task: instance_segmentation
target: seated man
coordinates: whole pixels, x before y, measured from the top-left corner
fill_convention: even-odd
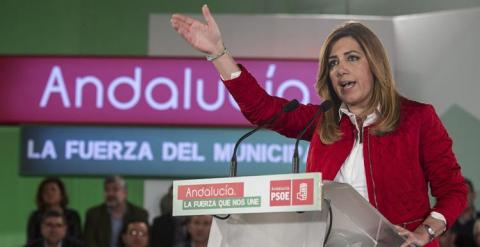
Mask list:
[[[122,241],[124,247],[148,247],[149,239],[149,227],[147,222],[141,219],[132,219],[127,222],[124,226],[121,233]]]
[[[84,236],[85,242],[88,247],[118,247],[120,240],[120,233],[124,223],[132,219],[141,219],[148,220],[148,215],[147,211],[131,203],[127,199],[127,186],[126,182],[122,177],[116,176],[106,177],[104,181],[104,197],[105,201],[101,204],[91,208],[87,211],[84,232]]]
[[[66,237],[67,227],[66,220],[64,216],[60,211],[48,211],[42,216],[41,227],[41,234],[42,238],[36,240],[31,243],[26,247],[78,247],[82,246],[81,243],[76,240]]]

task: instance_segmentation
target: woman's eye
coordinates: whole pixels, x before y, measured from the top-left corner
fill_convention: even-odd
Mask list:
[[[360,57],[353,55],[351,55],[347,57],[348,61],[356,61],[360,59]]]
[[[328,62],[328,67],[331,69],[338,64],[338,61],[336,60],[331,60],[329,61]]]

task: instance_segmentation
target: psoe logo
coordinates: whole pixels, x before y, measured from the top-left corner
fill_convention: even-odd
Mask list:
[[[292,195],[296,195],[292,198],[292,205],[309,205],[313,204],[314,200],[314,180],[312,179],[295,179],[297,180],[292,180]]]
[[[294,179],[292,180],[275,180],[270,182],[270,206],[278,206],[301,205],[313,205],[314,179]]]

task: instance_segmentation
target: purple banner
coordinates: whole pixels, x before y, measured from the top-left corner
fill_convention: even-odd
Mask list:
[[[248,124],[220,80],[219,76],[212,64],[202,59],[191,59],[135,57],[42,57],[0,56],[0,123],[68,123],[113,124],[211,125],[244,126]],[[245,60],[237,61],[243,64],[269,93],[289,99],[295,98],[303,103],[319,101],[314,88],[318,66],[317,61],[307,60]]]

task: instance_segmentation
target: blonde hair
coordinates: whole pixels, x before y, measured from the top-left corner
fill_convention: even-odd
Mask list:
[[[324,100],[332,100],[334,108],[326,112],[321,120],[318,130],[321,141],[326,144],[331,144],[340,139],[342,135],[339,125],[339,118],[338,111],[342,102],[336,94],[333,87],[329,74],[328,58],[334,44],[340,39],[346,37],[351,37],[358,43],[364,52],[374,79],[373,92],[369,103],[367,112],[375,111],[377,114],[377,121],[372,128],[374,135],[382,135],[393,131],[396,127],[400,118],[399,94],[397,93],[389,62],[384,48],[381,42],[375,34],[367,27],[360,23],[354,22],[347,22],[333,31],[327,38],[320,49],[319,74],[316,86],[318,94]]]

